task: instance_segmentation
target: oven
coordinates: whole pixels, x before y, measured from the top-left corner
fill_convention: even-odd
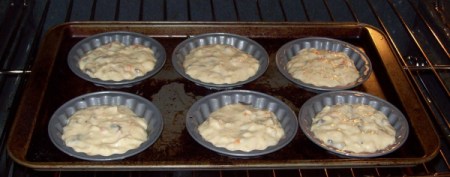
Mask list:
[[[449,164],[447,160],[450,156],[450,126],[449,122],[450,116],[450,51],[450,2],[442,0],[94,0],[90,1],[74,0],[45,0],[39,1],[21,0],[5,0],[0,3],[0,65],[0,131],[0,147],[1,153],[0,166],[1,176],[128,176],[279,176],[445,176],[450,175]],[[63,170],[49,171],[40,171],[20,165],[9,157],[6,147],[11,128],[18,110],[19,104],[29,78],[32,73],[31,67],[40,63],[34,62],[46,34],[56,26],[71,22],[88,22],[96,23],[137,22],[161,22],[170,25],[199,25],[203,23],[224,22],[220,25],[238,23],[256,25],[275,25],[317,24],[324,25],[354,23],[367,24],[381,30],[392,45],[392,50],[397,56],[398,64],[412,86],[413,91],[418,97],[440,138],[440,148],[437,155],[431,160],[417,165],[404,167],[360,167],[356,166],[335,168],[292,168],[240,169],[166,170],[84,171],[67,171]]]

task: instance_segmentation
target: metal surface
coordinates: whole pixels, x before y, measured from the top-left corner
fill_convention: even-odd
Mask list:
[[[444,142],[450,139],[449,123],[450,109],[448,92],[449,82],[449,57],[450,39],[448,1],[436,0],[338,0],[334,1],[328,0],[319,1],[311,0],[212,0],[208,1],[190,0],[183,1],[171,0],[147,0],[117,1],[103,0],[89,1],[73,0],[51,1],[5,0],[0,2],[0,61],[2,74],[0,76],[0,127],[1,133],[0,149],[2,153],[0,169],[2,176],[133,176],[153,175],[158,176],[363,176],[400,176],[404,175],[427,176],[442,176],[449,175],[449,165],[447,161],[450,151],[447,143],[442,143],[439,156],[427,163],[410,168],[362,168],[302,170],[233,171],[156,172],[77,172],[36,172],[13,163],[5,154],[5,143],[17,106],[18,99],[22,94],[23,84],[27,77],[43,35],[53,26],[68,21],[118,21],[238,21],[307,22],[311,21],[332,22],[360,22],[370,24],[383,30],[394,44],[397,53],[402,56],[399,62],[415,88],[415,92],[419,94],[430,115]]]

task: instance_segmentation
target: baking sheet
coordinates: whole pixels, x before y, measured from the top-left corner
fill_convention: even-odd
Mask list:
[[[439,139],[424,108],[399,65],[397,56],[387,38],[378,30],[368,25],[352,23],[201,23],[189,22],[184,23],[170,22],[165,23],[147,22],[72,22],[55,27],[47,33],[41,45],[17,112],[7,145],[9,154],[18,163],[37,170],[143,170],[226,169],[261,169],[347,167],[378,167],[413,166],[430,160],[439,152]],[[291,83],[280,74],[275,65],[275,52],[286,42],[302,37],[317,36],[334,38],[348,42],[361,48],[371,59],[374,71],[371,76],[364,84],[353,89],[369,93],[385,99],[400,109],[406,116],[410,125],[410,133],[404,145],[392,154],[376,158],[343,158],[322,149],[312,142],[299,130],[291,143],[279,151],[259,157],[251,158],[236,158],[218,154],[203,147],[190,137],[185,127],[185,115],[190,106],[198,99],[217,90],[210,90],[195,84],[181,77],[174,69],[170,60],[171,54],[176,45],[191,35],[218,32],[233,33],[246,36],[260,43],[270,55],[269,68],[262,77],[239,88],[258,91],[277,97],[287,104],[297,113],[304,102],[316,94],[302,89]],[[168,59],[161,71],[153,77],[133,87],[118,90],[137,94],[150,100],[158,107],[163,115],[164,127],[161,137],[155,144],[141,153],[123,160],[103,162],[86,161],[71,157],[58,150],[51,142],[47,133],[48,121],[55,110],[68,100],[83,94],[107,89],[96,86],[78,77],[70,71],[66,62],[67,55],[71,47],[86,36],[109,31],[131,31],[146,34],[156,39],[165,47]]]

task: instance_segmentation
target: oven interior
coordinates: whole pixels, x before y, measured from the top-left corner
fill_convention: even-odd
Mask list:
[[[5,0],[0,2],[0,112],[0,170],[1,176],[150,176],[294,176],[446,176],[450,174],[449,164],[447,160],[450,156],[450,129],[449,119],[450,115],[450,52],[450,2],[443,0],[95,0],[91,1],[73,0],[42,1],[22,0]],[[42,39],[47,31],[56,25],[76,21],[135,21],[208,22],[213,21],[228,22],[356,22],[369,24],[385,32],[400,57],[400,64],[427,110],[441,139],[441,148],[439,154],[431,161],[412,167],[380,168],[299,169],[235,170],[188,171],[126,171],[116,172],[100,171],[96,172],[70,171],[36,171],[17,164],[7,155],[6,144],[17,106],[32,66],[38,50]]]

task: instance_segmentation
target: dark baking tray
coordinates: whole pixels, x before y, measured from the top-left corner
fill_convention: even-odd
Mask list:
[[[49,31],[42,42],[18,109],[7,146],[9,154],[16,162],[28,167],[41,170],[151,170],[210,169],[270,169],[293,168],[354,167],[375,167],[412,166],[431,160],[439,151],[439,139],[424,108],[401,67],[392,45],[383,33],[373,27],[364,24],[344,23],[225,23],[168,22],[166,23],[144,22],[76,22],[59,25]],[[373,73],[366,83],[353,89],[369,93],[385,99],[399,108],[406,116],[410,125],[410,134],[405,144],[392,154],[376,158],[343,158],[327,152],[313,143],[300,130],[291,144],[276,152],[255,158],[236,158],[218,154],[203,147],[190,137],[185,127],[185,115],[190,106],[198,99],[217,90],[210,90],[196,85],[177,74],[170,61],[171,54],[176,45],[190,36],[209,32],[226,32],[247,36],[259,42],[270,54],[270,66],[264,75],[257,80],[240,88],[258,91],[272,95],[284,101],[297,113],[304,102],[316,94],[304,90],[292,84],[278,72],[275,63],[275,53],[280,46],[293,39],[310,36],[318,36],[334,38],[348,42],[361,48],[369,57],[373,65]],[[47,133],[47,125],[53,112],[66,101],[83,94],[107,89],[96,86],[78,77],[70,71],[66,62],[67,53],[75,43],[88,36],[103,32],[120,30],[138,32],[154,37],[164,46],[168,55],[166,64],[158,74],[136,86],[120,90],[140,95],[152,101],[160,110],[163,115],[164,129],[158,141],[148,149],[134,156],[122,160],[102,162],[85,161],[71,157],[58,150],[51,142]]]

